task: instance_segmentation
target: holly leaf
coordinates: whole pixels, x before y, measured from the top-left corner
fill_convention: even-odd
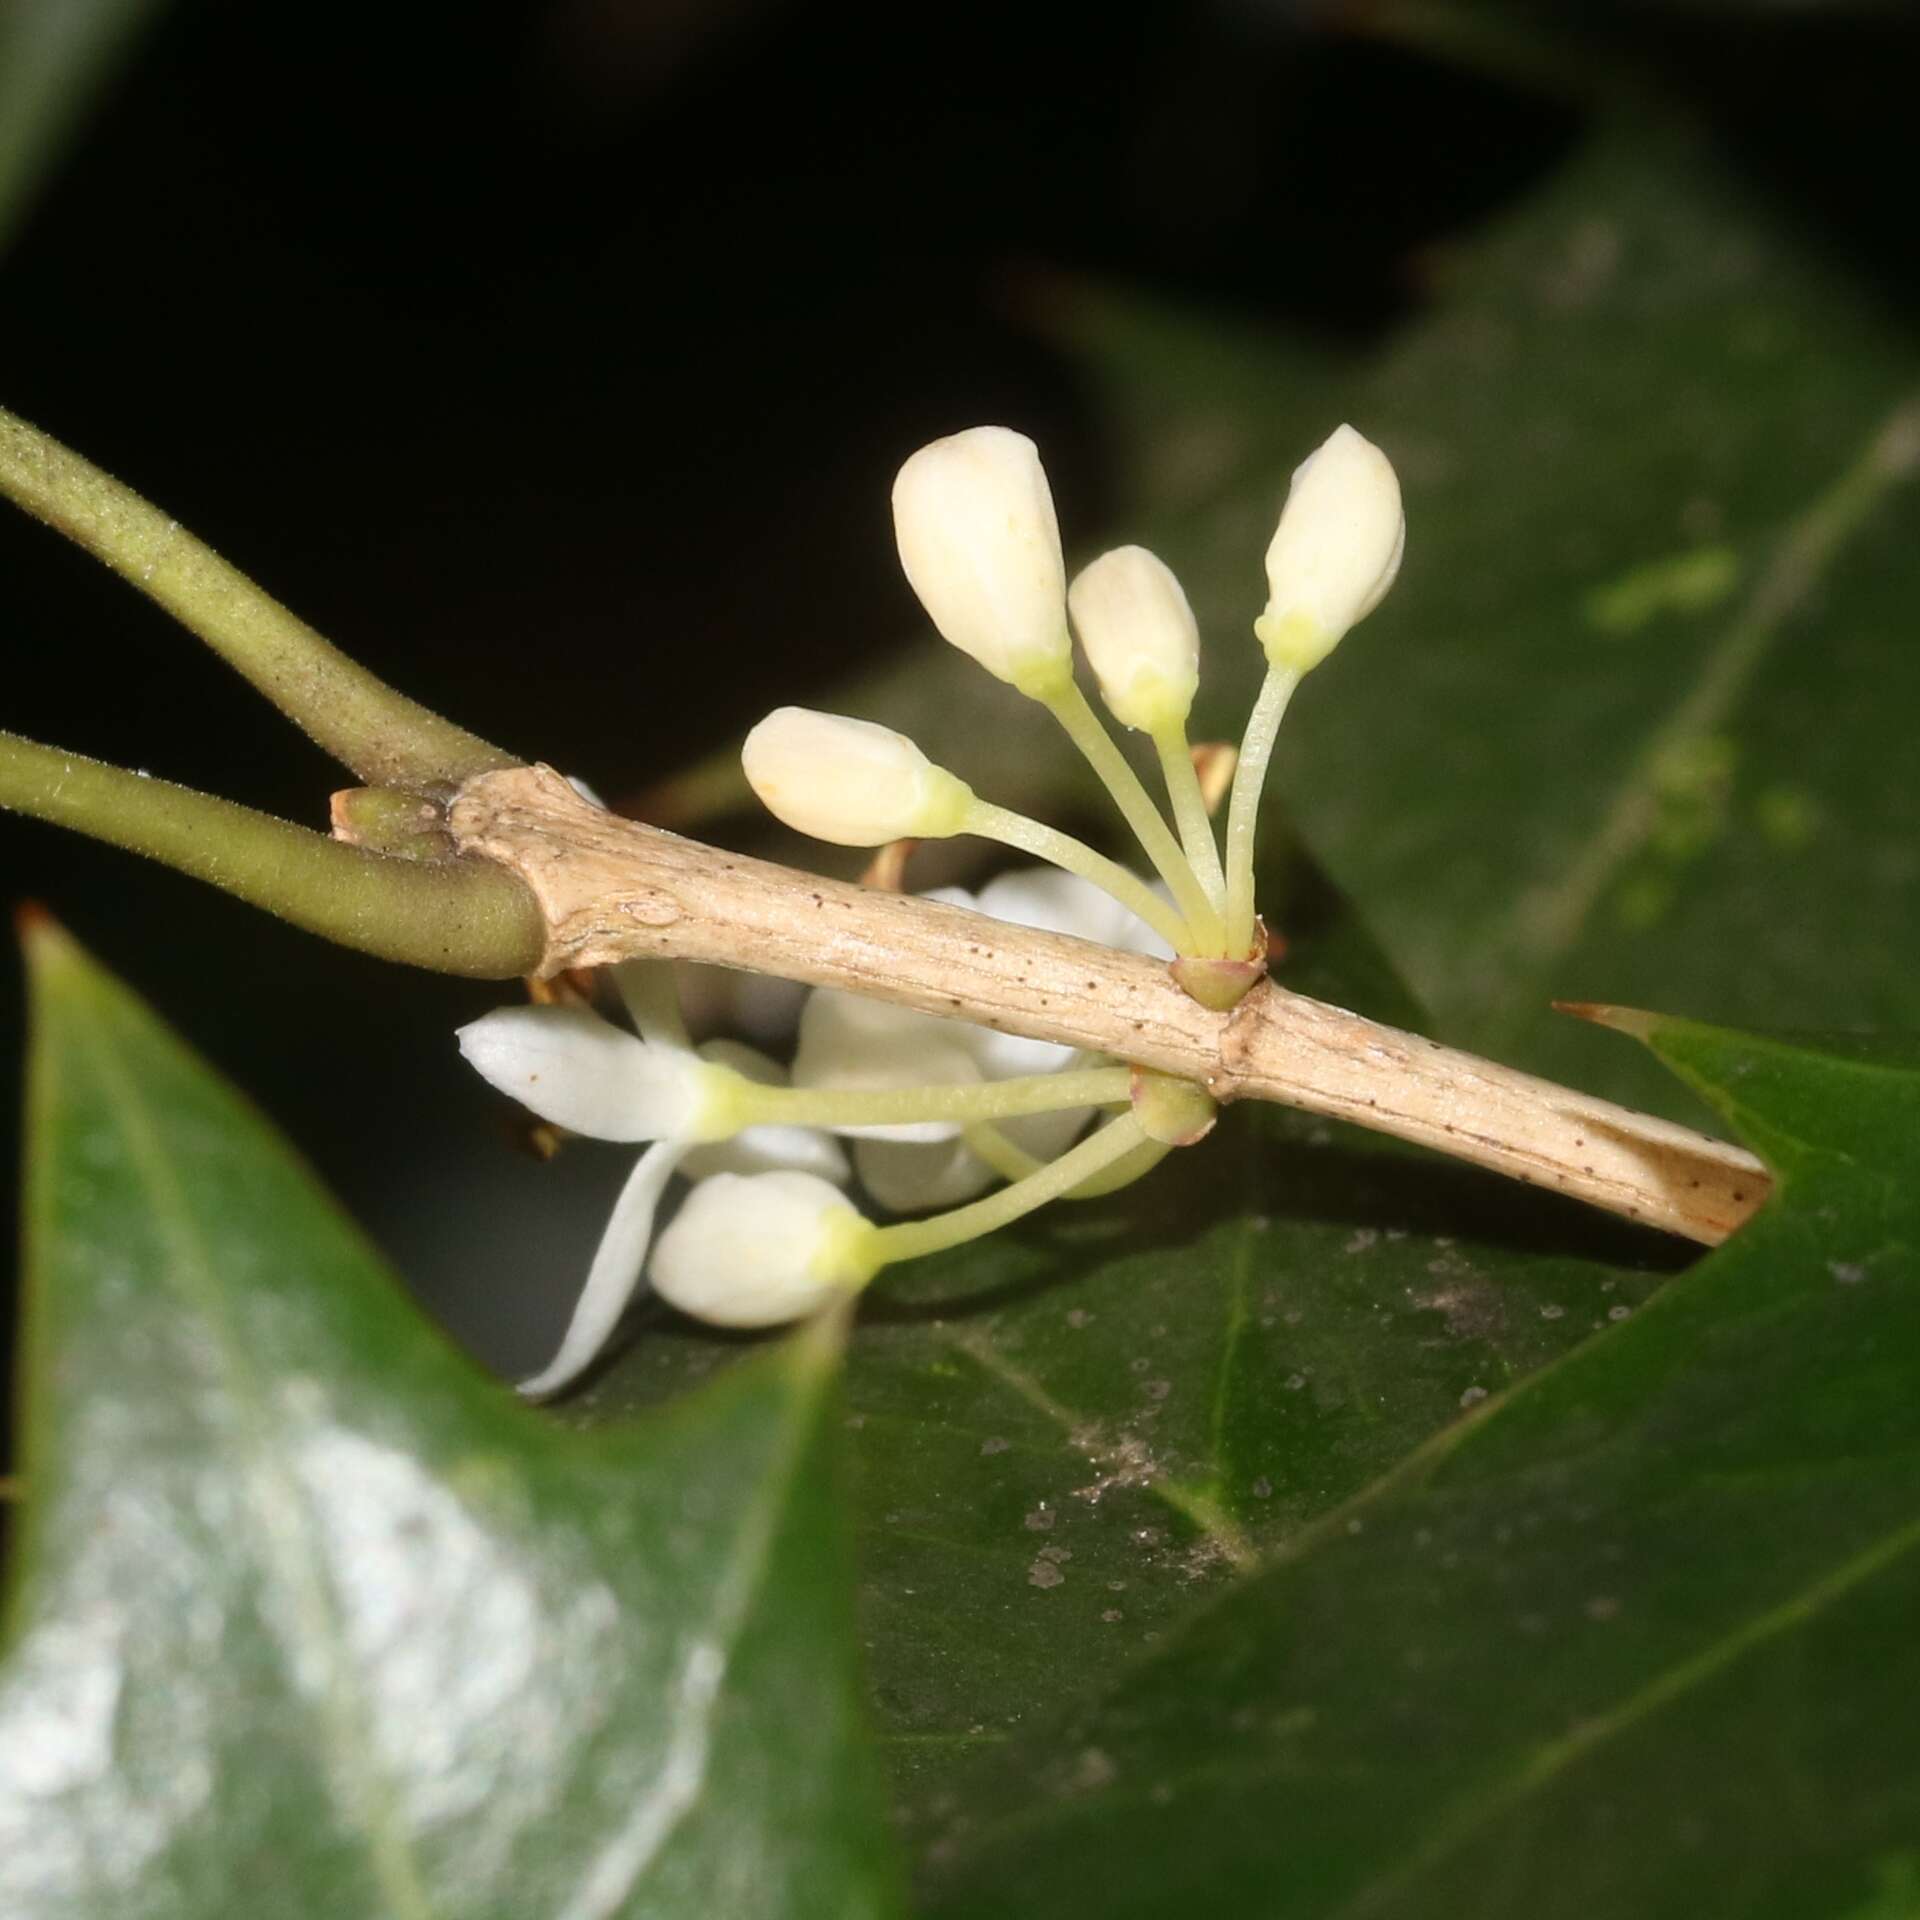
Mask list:
[[[1910,715],[1920,708],[1920,650],[1910,644],[1920,553],[1909,532],[1920,457],[1920,353],[1880,302],[1702,145],[1663,121],[1605,117],[1537,193],[1427,268],[1433,308],[1363,365],[1310,361],[1294,342],[1112,289],[1057,288],[1044,323],[1077,360],[1128,455],[1109,542],[1143,540],[1184,579],[1206,639],[1197,735],[1236,738],[1262,667],[1249,627],[1265,596],[1260,561],[1294,464],[1344,417],[1385,447],[1401,472],[1409,524],[1405,564],[1393,592],[1300,691],[1282,737],[1269,793],[1346,891],[1364,903],[1386,949],[1451,1040],[1613,1097],[1702,1117],[1667,1075],[1545,1011],[1554,997],[1671,1004],[1749,1025],[1920,1026],[1919,784],[1911,778]],[[1064,804],[1104,823],[1078,771],[1034,714],[1012,750],[983,766],[981,743],[1006,736],[979,704],[1004,690],[933,642],[886,678],[825,702],[902,726],[992,797],[1055,817]]]
[[[863,1305],[848,1371],[863,1630],[881,1740],[911,1830],[938,1831],[958,1780],[1027,1725],[1108,1682],[1329,1509],[1352,1496],[1468,1409],[1637,1307],[1685,1255],[1670,1242],[1363,1132],[1265,1106],[1229,1109],[1211,1138],[1109,1201],[1055,1206],[1014,1230],[890,1272]],[[1355,913],[1295,843],[1272,847],[1261,891],[1289,932],[1288,981],[1409,1027],[1423,1020]],[[589,1424],[681,1392],[731,1355],[708,1335],[656,1310],[623,1358],[568,1410]]]
[[[1159,1914],[1178,1904],[1296,1916],[1573,1916],[1907,1914],[1920,1881],[1920,1764],[1906,1711],[1920,1675],[1920,1199],[1910,1175],[1920,1120],[1920,1048],[1911,1041],[1796,1042],[1635,1015],[1627,1022],[1770,1163],[1778,1184],[1756,1221],[1632,1316],[1458,1421],[1353,1500],[1325,1515],[1082,1711],[1025,1739],[965,1795],[935,1847],[938,1914]]]
[[[765,1352],[642,1426],[581,1439],[516,1405],[443,1346],[288,1152],[240,1099],[63,936],[43,925],[29,937],[35,1006],[30,1098],[27,1492],[0,1688],[0,1908],[13,1920],[158,1920],[231,1911],[350,1916],[885,1915],[899,1910],[858,1704],[837,1462],[838,1329],[822,1325]]]

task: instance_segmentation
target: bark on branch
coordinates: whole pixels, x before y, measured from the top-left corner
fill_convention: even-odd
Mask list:
[[[645,956],[712,963],[835,988],[1111,1055],[1205,1084],[1218,1100],[1267,1099],[1388,1133],[1706,1244],[1718,1244],[1753,1212],[1769,1190],[1766,1170],[1744,1150],[1354,1015],[1267,981],[1224,1015],[1192,1001],[1161,963],[929,901],[849,886],[702,845],[590,807],[548,768],[518,768],[469,779],[449,812],[456,845],[511,867],[532,887],[549,932],[542,973]]]

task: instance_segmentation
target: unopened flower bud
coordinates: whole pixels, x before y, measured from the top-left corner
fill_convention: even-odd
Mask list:
[[[973,795],[963,781],[935,765],[905,736],[875,723],[786,706],[765,717],[748,735],[741,755],[744,772],[755,793],[777,818],[802,833],[840,845],[871,847],[904,837],[939,838],[961,832]]]
[[[1383,597],[1398,573],[1404,547],[1405,525],[1398,480],[1384,452],[1344,424],[1298,467],[1265,561],[1271,598],[1254,627],[1272,666],[1302,674],[1316,666]]]
[[[1066,619],[1064,566],[1052,497],[1035,445],[1010,429],[981,426],[935,442],[914,453],[898,472],[892,495],[897,546],[908,581],[941,634],[997,676],[1030,694],[1040,694],[1072,673]]]
[[[804,1317],[842,1293],[861,1288],[876,1269],[872,1227],[832,1184],[808,1173],[776,1171],[748,1175],[718,1174],[699,1183],[656,1244],[650,1273],[655,1288],[671,1305],[708,1324],[733,1327],[768,1327]]]
[[[1198,686],[1199,634],[1186,595],[1170,569],[1147,549],[1128,545],[1101,556],[1076,577],[1068,594],[1073,621],[1108,708],[1123,725],[1152,733],[1185,721]]]

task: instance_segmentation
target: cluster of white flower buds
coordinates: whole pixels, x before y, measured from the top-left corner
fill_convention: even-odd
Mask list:
[[[1242,747],[1223,861],[1195,779],[1186,727],[1199,684],[1199,626],[1177,578],[1152,552],[1129,545],[1101,555],[1068,584],[1051,492],[1034,443],[1003,427],[979,427],[927,445],[907,459],[893,486],[893,519],[903,571],[939,633],[995,675],[1051,710],[1106,784],[1171,897],[1171,908],[1148,908],[1106,861],[1052,829],[990,804],[900,734],[860,721],[784,707],[753,730],[742,758],[750,785],[780,820],[817,838],[854,846],[972,833],[1002,840],[1085,875],[1170,934],[1183,956],[1244,965],[1258,954],[1251,893],[1255,811],[1278,724],[1292,690],[1384,596],[1400,568],[1405,529],[1398,479],[1385,454],[1345,424],[1296,469],[1266,557],[1269,597],[1253,626],[1270,668]],[[1178,838],[1083,698],[1072,675],[1075,632],[1109,712],[1124,728],[1148,735],[1159,754]]]
[[[1293,689],[1385,595],[1399,567],[1405,536],[1398,481],[1382,452],[1344,425],[1296,470],[1266,560],[1270,595],[1253,627],[1269,666],[1237,759],[1223,859],[1185,729],[1199,685],[1199,626],[1177,578],[1146,549],[1125,546],[1095,559],[1068,586],[1051,491],[1033,443],[1004,427],[977,428],[923,447],[902,466],[892,493],[896,537],[906,577],[942,636],[1054,716],[1105,784],[1159,876],[1159,888],[1065,833],[986,801],[901,734],[864,720],[783,707],[751,730],[742,755],[748,782],[774,815],[799,832],[845,847],[976,833],[1039,856],[1059,870],[1005,875],[974,898],[950,889],[939,897],[998,917],[1169,958],[1189,992],[1223,1006],[1265,973],[1252,887],[1255,812],[1274,738]],[[976,1238],[1055,1198],[1112,1191],[1207,1131],[1213,1104],[1198,1087],[955,1021],[821,990],[804,1007],[790,1079],[772,1060],[724,1040],[694,1048],[681,1025],[671,967],[638,961],[610,970],[638,1031],[630,1034],[585,1007],[553,1005],[496,1011],[461,1032],[462,1050],[489,1081],[559,1127],[601,1139],[648,1144],[615,1207],[558,1355],[524,1390],[546,1394],[572,1381],[603,1347],[648,1268],[659,1296],[694,1317],[731,1328],[781,1324],[860,1290],[886,1265]],[[1153,742],[1167,789],[1172,827],[1079,689],[1073,673],[1074,632],[1113,719]],[[675,1173],[696,1184],[657,1240],[653,1217]],[[846,1196],[855,1175],[879,1208],[927,1217],[876,1225]]]

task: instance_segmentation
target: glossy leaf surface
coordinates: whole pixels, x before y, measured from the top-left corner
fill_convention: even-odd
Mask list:
[[[937,1914],[1164,1913],[1177,1905],[1291,1916],[1901,1914],[1912,1910],[1920,1764],[1905,1706],[1920,1679],[1920,1199],[1911,1176],[1920,1123],[1920,1053],[1911,1045],[1788,1043],[1657,1021],[1649,1041],[1775,1168],[1778,1196],[1746,1230],[1619,1325],[1460,1420],[1361,1495],[1322,1518],[1083,1711],[1024,1743],[958,1809],[934,1849]]]
[[[641,1428],[578,1440],[517,1405],[445,1349],[260,1119],[58,932],[31,935],[36,1020],[31,1095],[28,1489],[0,1698],[0,1910],[13,1920],[286,1912],[325,1916],[881,1915],[895,1911],[891,1859],[860,1726],[837,1473],[837,1333],[824,1326],[772,1349]]]
[[[1674,1005],[1746,1025],[1920,1025],[1920,784],[1911,775],[1920,650],[1910,642],[1920,551],[1912,536],[1920,461],[1920,359],[1910,335],[1796,228],[1671,123],[1617,115],[1603,120],[1538,193],[1430,266],[1433,309],[1364,364],[1339,363],[1235,321],[1105,293],[1060,291],[1047,318],[1096,383],[1124,456],[1111,542],[1142,540],[1176,568],[1201,620],[1205,650],[1196,736],[1236,737],[1261,669],[1249,626],[1264,597],[1261,557],[1294,464],[1347,418],[1390,452],[1403,480],[1409,532],[1395,589],[1296,697],[1274,766],[1273,798],[1367,915],[1447,1037],[1612,1096],[1704,1118],[1667,1077],[1546,1012],[1553,997]],[[842,692],[837,704],[902,726],[994,797],[1041,809],[1077,799],[1096,832],[1105,815],[1037,713],[1015,714],[971,664],[934,643],[878,686]],[[983,765],[981,744],[1022,723],[1014,748]]]
[[[904,1810],[918,1829],[936,1825],[968,1767],[1152,1649],[1318,1516],[1352,1496],[1469,1408],[1631,1311],[1685,1255],[1665,1241],[1359,1132],[1267,1108],[1229,1111],[1214,1136],[1109,1201],[1055,1206],[1020,1229],[890,1273],[865,1306],[850,1352],[848,1387],[862,1561],[862,1616],[876,1711]],[[1268,862],[1265,896],[1291,931],[1291,981],[1405,1025],[1421,1021],[1348,904],[1298,855]],[[727,1357],[697,1330],[657,1312],[571,1416],[589,1422],[680,1390]]]

